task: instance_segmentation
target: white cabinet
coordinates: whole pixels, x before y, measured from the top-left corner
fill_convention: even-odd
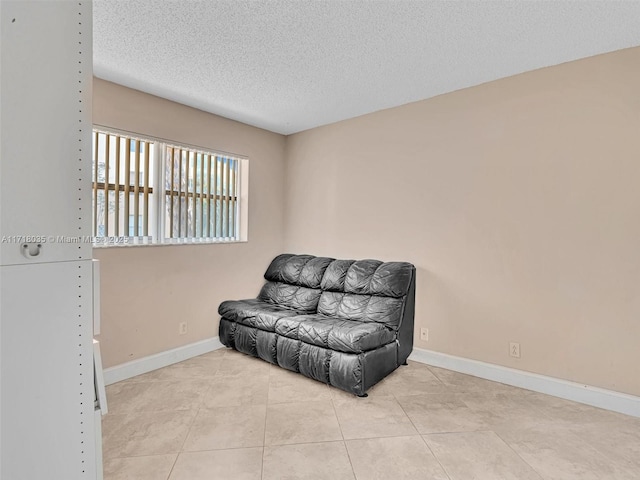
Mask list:
[[[99,416],[94,411],[93,328],[93,299],[91,227],[91,155],[92,13],[91,2],[86,0],[22,1],[0,0],[0,277],[0,479],[5,480],[57,480],[96,479],[99,475]],[[39,255],[23,255],[28,250]]]
[[[5,240],[0,246],[0,265],[26,263],[21,250],[14,245],[24,236],[43,237],[41,257],[32,259],[31,263],[86,259],[92,256],[92,244],[74,239],[91,235],[91,152],[92,56],[91,1],[1,1],[0,6],[0,89],[1,129],[0,154],[0,231]]]
[[[91,296],[91,261],[74,261],[2,267],[2,299],[0,307],[1,396],[2,460],[2,480],[65,479],[95,479],[95,460],[93,349],[91,315],[92,309]]]

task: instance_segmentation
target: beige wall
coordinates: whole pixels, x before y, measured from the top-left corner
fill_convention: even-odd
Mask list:
[[[418,268],[416,328],[429,327],[430,341],[416,340],[415,346],[634,394],[640,395],[640,133],[640,47],[552,67],[303,132],[287,138],[285,250],[346,258],[374,258],[412,261]],[[522,359],[508,357],[508,342],[521,342]]]
[[[206,245],[111,248],[94,249],[94,257],[101,260],[102,288],[102,330],[100,336],[104,366],[108,367],[190,343],[216,336],[218,324],[217,306],[224,299],[255,297],[262,283],[262,277],[269,261],[283,249],[283,194],[285,137],[210,114],[98,79],[94,79],[93,121],[97,124],[236,154],[248,156],[250,160],[249,193],[249,241],[245,243]],[[178,336],[178,323],[188,321],[188,334]]]

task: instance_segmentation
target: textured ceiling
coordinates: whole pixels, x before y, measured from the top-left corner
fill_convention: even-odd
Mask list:
[[[628,47],[640,45],[640,1],[451,1],[353,0],[349,1],[247,0],[172,1],[168,0],[94,0],[94,73],[98,77],[275,132],[288,134],[547,66]]]

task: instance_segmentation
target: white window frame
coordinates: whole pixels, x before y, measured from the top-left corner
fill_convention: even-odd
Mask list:
[[[137,246],[187,245],[202,244],[235,243],[248,241],[248,224],[249,160],[246,156],[222,151],[142,134],[130,132],[115,128],[94,124],[93,130],[104,134],[121,136],[149,143],[154,145],[153,154],[150,158],[150,162],[153,166],[155,174],[150,180],[153,189],[152,198],[149,202],[149,238],[124,236],[117,237],[97,237],[94,231],[93,244],[94,248],[101,248]],[[202,154],[231,158],[237,161],[237,177],[236,181],[234,221],[236,233],[235,237],[183,237],[165,238],[166,202],[167,198],[165,184],[166,176],[165,153],[168,147],[180,148]]]

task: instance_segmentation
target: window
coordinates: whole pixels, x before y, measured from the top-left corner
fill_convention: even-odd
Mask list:
[[[161,141],[141,138],[94,129],[93,146],[93,232],[97,244],[122,243],[137,244],[192,243],[198,242],[233,241],[241,239],[240,204],[241,177],[247,161],[238,157],[174,145]]]
[[[166,191],[165,212],[165,226],[166,236],[170,238],[192,237],[199,238],[236,238],[237,182],[238,160],[230,157],[204,153],[177,147],[165,146],[165,187]]]

